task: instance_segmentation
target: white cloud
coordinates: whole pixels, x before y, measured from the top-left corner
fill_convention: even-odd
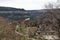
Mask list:
[[[13,7],[19,8],[30,9],[28,10],[33,9],[42,9],[45,3],[46,4],[48,2],[54,2],[56,0],[0,0],[0,6],[4,6]]]

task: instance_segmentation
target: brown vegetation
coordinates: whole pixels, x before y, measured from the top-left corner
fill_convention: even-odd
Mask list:
[[[28,37],[27,38],[29,37],[29,38],[37,38],[38,37],[38,40],[39,38],[41,39],[40,37],[41,37],[41,35],[45,34],[52,35],[53,34],[53,35],[57,35],[60,36],[60,18],[59,17],[60,17],[60,12],[59,12],[60,10],[59,9],[45,10],[45,12],[42,13],[42,14],[39,16],[39,19],[37,20],[37,17],[36,20],[32,20],[31,24],[30,23],[18,23],[18,25],[20,25],[19,28],[21,28],[21,29],[19,29],[19,31],[18,32],[21,32],[23,34],[27,32]],[[0,17],[0,38],[2,40],[4,39],[4,40],[22,40],[26,38],[25,36],[22,36],[16,33],[15,31],[16,31],[16,25],[17,25],[17,23],[16,22],[11,22],[11,25],[10,22],[8,22],[8,20],[5,19],[5,18]],[[52,31],[53,29],[54,33],[52,33],[51,34],[47,32],[47,29],[48,31]],[[42,34],[40,35],[40,33]],[[38,35],[36,35],[37,33]],[[38,31],[40,31],[38,32]],[[46,31],[44,32],[44,31]],[[21,30],[22,29],[22,30]],[[42,32],[43,31],[43,32]],[[42,33],[41,32],[42,32]],[[47,33],[46,32],[47,32]],[[27,40],[27,39],[26,40]]]

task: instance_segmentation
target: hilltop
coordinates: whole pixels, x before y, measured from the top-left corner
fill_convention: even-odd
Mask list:
[[[25,11],[25,9],[22,9],[10,7],[0,7],[0,11]]]

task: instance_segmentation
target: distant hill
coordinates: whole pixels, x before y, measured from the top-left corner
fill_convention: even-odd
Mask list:
[[[25,9],[14,8],[10,7],[0,7],[0,11],[20,11],[18,10],[22,11],[25,11]]]
[[[14,20],[12,21],[17,20],[15,21],[25,19],[26,17],[30,17],[30,14],[24,9],[15,8],[11,7],[0,7],[0,17],[6,18],[10,20],[10,21]]]

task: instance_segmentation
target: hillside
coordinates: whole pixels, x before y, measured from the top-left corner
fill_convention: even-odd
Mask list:
[[[37,29],[38,32],[35,33],[38,33],[39,39],[41,37],[39,35],[42,34],[40,35],[45,35],[45,32],[47,36],[48,35],[58,35],[59,39],[60,37],[60,9],[44,9],[42,10],[34,11],[36,10],[30,11],[30,13],[32,16],[33,18],[34,16],[34,20],[33,20],[35,25],[34,26],[38,27],[38,31]],[[49,31],[54,31],[54,33],[48,33]],[[48,32],[46,33],[47,30]],[[32,28],[30,29],[32,30]],[[34,31],[30,31],[32,32]]]
[[[1,31],[0,29],[0,35],[3,37],[0,37],[0,39],[5,40],[45,40],[46,36],[48,39],[49,37],[53,39],[60,38],[60,9],[50,9],[36,10],[24,10],[26,11],[15,10],[18,8],[10,8],[8,7],[7,9],[5,6],[3,10],[3,6],[0,10],[1,10],[0,13],[0,25],[1,29],[0,27]],[[27,18],[31,18],[32,20],[29,22],[28,23],[23,21],[24,20]],[[6,8],[6,10],[4,9]],[[17,21],[17,22],[16,23],[16,21]],[[4,30],[3,31],[3,29],[4,29]]]

